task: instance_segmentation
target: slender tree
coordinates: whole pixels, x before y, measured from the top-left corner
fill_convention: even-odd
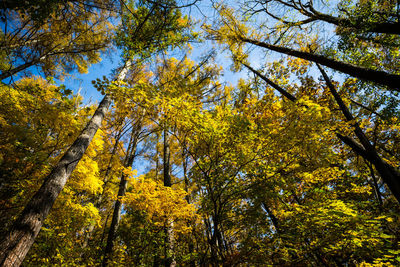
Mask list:
[[[127,188],[127,184],[128,182],[126,174],[122,174],[120,180],[118,189],[117,198],[115,202],[111,222],[108,233],[106,246],[104,252],[102,266],[107,266],[112,257],[113,246],[119,224],[120,223],[122,206],[123,204],[122,199],[125,195]],[[137,147],[140,141],[142,132],[143,122],[143,115],[139,114],[138,118],[134,121],[134,125],[130,135],[130,140],[127,148],[125,161],[124,166],[126,168],[131,168],[134,161],[137,155]]]

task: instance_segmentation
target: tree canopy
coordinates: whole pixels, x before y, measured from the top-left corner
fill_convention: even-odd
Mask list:
[[[400,137],[399,4],[394,1],[379,0],[353,1],[252,0],[248,1],[165,0],[113,1],[10,1],[1,2],[0,79],[0,266],[359,266],[400,266]],[[108,66],[94,74],[93,89],[104,95],[97,105],[86,100],[70,82],[84,77],[102,58],[112,58],[119,66],[112,70]]]

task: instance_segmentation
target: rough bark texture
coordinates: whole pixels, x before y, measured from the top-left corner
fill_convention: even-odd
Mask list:
[[[11,228],[10,232],[3,238],[0,244],[0,266],[19,266],[22,262],[31,247],[54,203],[67,181],[71,174],[82,157],[102,122],[106,111],[111,102],[110,96],[105,95],[90,121],[82,132],[45,179],[44,183],[31,199],[26,206]],[[124,79],[131,63],[127,62],[119,75],[118,80]]]
[[[400,91],[400,75],[392,74],[383,71],[379,71],[357,66],[347,63],[342,62],[332,59],[328,58],[324,56],[296,50],[289,48],[274,45],[243,37],[239,37],[239,40],[259,46],[277,52],[296,57],[311,61],[328,67],[333,69],[350,75],[366,81],[369,81],[388,86],[391,90]]]
[[[56,199],[63,188],[69,177],[83,155],[95,134],[97,130],[100,126],[106,111],[111,101],[110,97],[106,95],[101,102],[95,113],[84,130],[54,168],[37,192],[28,203],[22,213],[13,225],[11,230],[0,244],[0,266],[19,266],[22,262],[28,252],[40,230]]]

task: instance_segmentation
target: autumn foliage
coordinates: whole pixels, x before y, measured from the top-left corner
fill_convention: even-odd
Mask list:
[[[48,6],[30,1],[6,1],[1,5],[0,58],[0,260],[0,266],[204,266],[400,266],[400,139],[399,6],[392,1],[339,1],[334,3],[286,0],[257,0],[208,4],[210,10],[192,14],[192,8],[202,9],[198,1],[48,1]],[[74,79],[74,71],[83,73],[106,56],[121,62],[116,70],[92,81],[93,87],[105,97],[99,106],[88,103],[75,88],[69,88],[62,84],[65,79]],[[74,167],[54,195],[40,195],[42,189],[58,179],[54,174],[67,155],[81,151],[81,156],[66,164]],[[24,224],[35,211],[44,216],[35,219],[40,234],[21,235]],[[48,203],[49,210],[34,202],[37,197]],[[80,141],[89,129],[91,133],[85,144]],[[212,24],[204,15],[212,14]],[[92,123],[97,118],[98,130]]]

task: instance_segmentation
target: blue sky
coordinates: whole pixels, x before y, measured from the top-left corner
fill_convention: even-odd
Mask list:
[[[120,62],[118,53],[117,55],[116,53],[115,60],[111,60],[109,57],[104,57],[100,63],[95,64],[91,66],[86,74],[81,74],[77,72],[73,73],[70,77],[66,77],[64,81],[58,81],[59,84],[64,84],[67,88],[72,90],[74,93],[78,93],[83,96],[83,100],[84,104],[91,104],[101,101],[102,95],[93,87],[92,80],[105,76],[109,76],[112,72],[112,70],[118,67],[118,63]]]

